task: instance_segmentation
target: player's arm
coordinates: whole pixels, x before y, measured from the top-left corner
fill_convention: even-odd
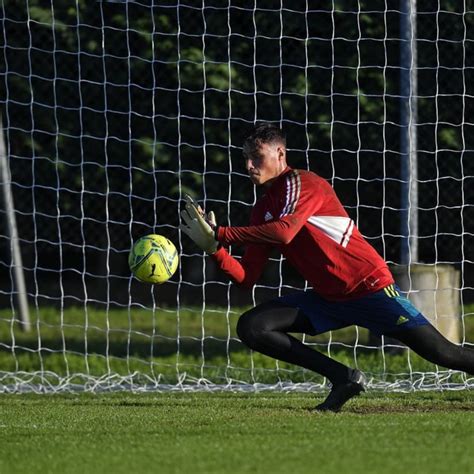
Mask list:
[[[251,244],[249,243],[259,244],[266,243],[275,245],[286,244],[290,243],[291,241],[304,224],[304,221],[294,218],[291,220],[287,218],[283,218],[273,222],[254,226],[232,227],[219,226],[216,230],[216,240],[221,243],[229,245],[232,244]]]
[[[251,244],[246,247],[245,252],[241,260],[239,261],[228,253],[226,249],[222,247],[211,256],[222,271],[233,281],[240,286],[251,288],[258,280],[269,257],[270,247],[262,245],[255,245]]]
[[[190,237],[202,250],[211,255],[223,272],[236,283],[245,287],[252,287],[261,275],[264,266],[267,261],[271,248],[264,245],[248,245],[240,262],[229,254],[226,249],[219,245],[215,238],[215,230],[216,226],[214,213],[205,214],[201,207],[189,196],[185,196],[186,204],[184,209],[181,214],[183,220],[180,229]]]
[[[221,226],[217,227],[215,233],[217,241],[224,244],[270,244],[277,245],[290,243],[306,222],[310,216],[314,215],[320,207],[321,199],[321,190],[318,189],[318,184],[310,178],[305,177],[303,180],[298,172],[287,178],[287,191],[283,206],[280,210],[278,218],[271,222],[259,225],[254,225],[242,227],[229,227]]]

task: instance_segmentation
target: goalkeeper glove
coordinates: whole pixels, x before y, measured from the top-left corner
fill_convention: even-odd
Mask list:
[[[219,243],[215,240],[215,234],[214,230],[216,226],[215,214],[211,211],[206,215],[201,208],[189,195],[185,195],[186,202],[185,209],[181,212],[181,216],[184,223],[180,224],[180,229],[185,233],[204,251],[209,254],[213,254],[217,251]]]

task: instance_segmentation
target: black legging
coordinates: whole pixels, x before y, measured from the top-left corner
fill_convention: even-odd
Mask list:
[[[326,377],[335,385],[346,382],[352,369],[316,351],[287,333],[301,333],[313,335],[317,333],[306,316],[298,308],[288,307],[274,301],[270,301],[254,308],[243,314],[240,318],[237,325],[237,334],[245,345],[254,350],[279,360],[294,364],[316,372]],[[427,325],[391,333],[388,336],[398,339],[424,358],[433,363],[452,369],[474,374],[474,350],[455,345],[446,339],[431,325]]]
[[[425,325],[417,327],[390,333],[389,336],[399,340],[419,355],[432,363],[454,370],[462,371],[474,376],[474,350],[469,348],[457,345],[447,340],[433,325]]]
[[[297,308],[289,307],[270,301],[254,308],[243,314],[240,318],[237,325],[237,333],[242,342],[250,348],[273,358],[300,366],[318,373],[328,378],[333,384],[344,383],[348,378],[351,369],[344,365],[314,350],[287,333],[294,333],[315,334],[315,330],[305,315],[300,312]]]

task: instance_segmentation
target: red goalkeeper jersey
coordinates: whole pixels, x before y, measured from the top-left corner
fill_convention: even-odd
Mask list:
[[[308,282],[320,296],[330,301],[341,301],[363,296],[395,283],[385,262],[370,244],[366,242],[344,209],[331,186],[324,179],[309,171],[288,168],[272,184],[264,196],[257,201],[252,211],[250,225],[245,227],[218,227],[217,240],[223,244],[242,244],[247,247],[241,261],[234,258],[222,247],[212,256],[220,267],[234,282],[251,288],[259,278],[273,248],[277,248],[287,260]]]

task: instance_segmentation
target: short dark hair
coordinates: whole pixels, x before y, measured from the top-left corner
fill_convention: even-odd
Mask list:
[[[264,143],[268,144],[273,143],[280,143],[286,147],[286,134],[280,127],[271,123],[261,123],[255,125],[253,129],[246,136],[243,146],[243,154],[246,155],[249,150],[254,150],[258,148],[258,146]]]

